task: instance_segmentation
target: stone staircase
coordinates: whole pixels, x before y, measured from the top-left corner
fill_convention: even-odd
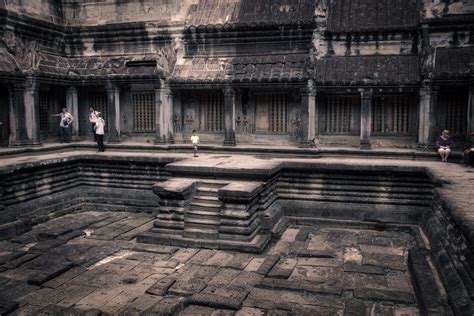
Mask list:
[[[185,213],[184,220],[184,229],[183,236],[186,237],[203,238],[217,236],[219,233],[220,215],[222,203],[218,198],[218,189],[228,184],[223,182],[213,181],[202,181],[197,184],[195,193]]]

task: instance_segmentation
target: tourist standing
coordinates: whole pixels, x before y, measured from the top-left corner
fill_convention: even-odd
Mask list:
[[[438,149],[438,153],[440,154],[442,161],[443,162],[447,162],[448,157],[451,151],[451,147],[452,147],[454,143],[449,135],[449,131],[448,130],[444,130],[441,135],[436,142],[436,145]]]
[[[96,122],[94,126],[97,144],[98,144],[98,152],[104,152],[105,150],[103,140],[105,132],[105,122],[102,117],[100,112],[97,112],[97,118]]]
[[[195,130],[193,130],[192,133],[192,135],[190,139],[193,147],[194,157],[198,157],[197,154],[198,147],[199,141],[199,136],[197,135]]]
[[[100,114],[101,113],[97,111],[93,108],[95,107],[90,107],[89,111],[89,120],[91,124],[92,131],[94,135],[94,141],[97,142],[96,134],[95,130],[95,126],[98,118],[98,114]]]
[[[58,116],[60,117],[60,121],[59,125],[60,129],[60,143],[64,142],[69,143],[70,141],[70,134],[71,134],[70,130],[70,126],[73,121],[73,116],[68,112],[66,107],[63,107],[62,112],[58,114],[54,114],[53,116]]]

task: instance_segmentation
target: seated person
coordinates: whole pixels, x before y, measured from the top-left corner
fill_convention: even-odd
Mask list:
[[[453,142],[449,135],[449,131],[447,130],[443,130],[442,135],[437,139],[436,144],[437,148],[442,160],[442,162],[447,162],[448,157],[451,151],[451,147],[452,147],[454,143]]]

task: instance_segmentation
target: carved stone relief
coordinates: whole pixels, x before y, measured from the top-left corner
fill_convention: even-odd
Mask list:
[[[41,56],[38,50],[38,42],[31,40],[25,40],[16,36],[12,31],[7,31],[4,33],[3,44],[6,49],[4,54],[9,54],[12,59],[15,63],[18,69],[25,71],[33,71],[38,69],[40,58]]]

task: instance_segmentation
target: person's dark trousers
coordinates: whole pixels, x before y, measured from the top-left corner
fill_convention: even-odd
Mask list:
[[[463,156],[464,160],[463,161],[463,165],[466,166],[471,166],[474,162],[473,156],[473,152],[471,151],[467,152],[465,152]]]
[[[91,123],[91,126],[94,137],[94,141],[97,142],[97,136],[95,131],[95,127],[96,123]]]
[[[98,144],[98,148],[100,152],[104,152],[105,151],[105,147],[103,141],[103,139],[104,135],[102,135],[96,134],[97,144]]]
[[[70,131],[69,127],[60,127],[61,141],[62,142],[70,143]]]

